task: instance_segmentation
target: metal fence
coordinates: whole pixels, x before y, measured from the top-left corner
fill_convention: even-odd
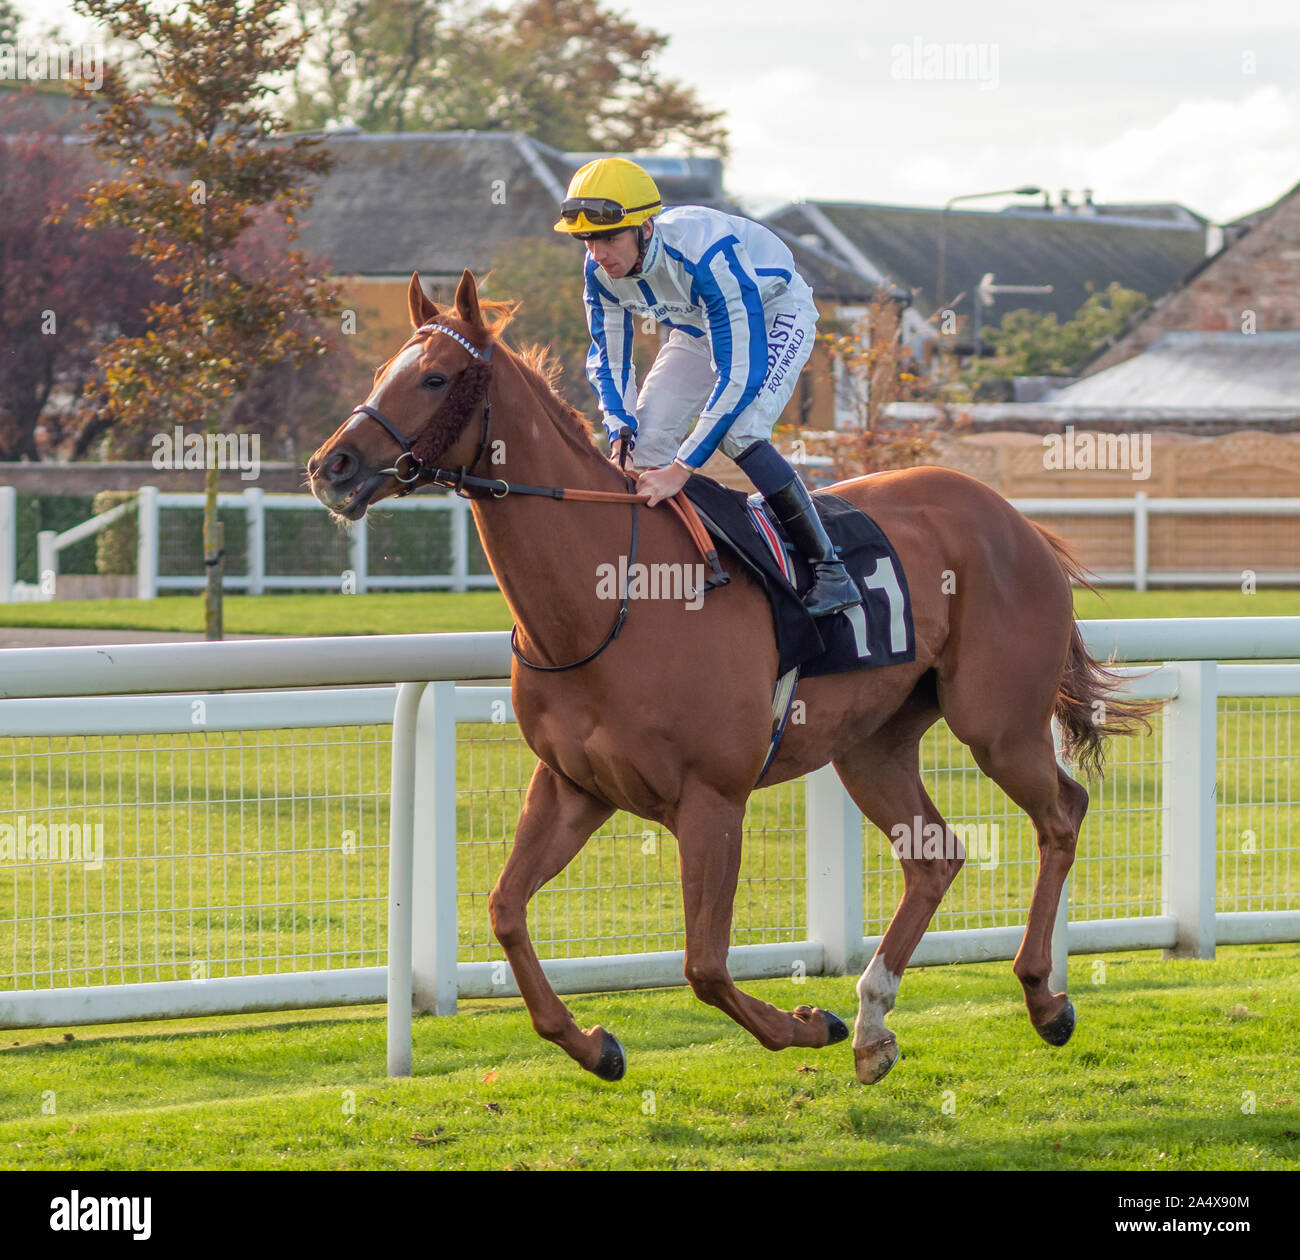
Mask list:
[[[427,1010],[451,1010],[459,997],[509,995],[516,991],[487,919],[486,897],[507,854],[533,760],[514,727],[507,688],[449,683],[292,689],[434,676],[491,677],[509,660],[504,634],[209,644],[9,651],[0,707],[0,1026],[52,1025],[181,1014],[381,1000],[391,983]],[[1198,659],[1137,672],[1135,693],[1169,699],[1152,736],[1117,740],[1082,834],[1059,943],[1074,952],[1161,947],[1203,957],[1222,941],[1300,939],[1300,837],[1297,833],[1300,665],[1222,665]],[[887,840],[865,824],[830,771],[755,794],[750,803],[731,961],[738,978],[854,970],[863,964],[902,893],[899,869]],[[684,941],[674,840],[659,828],[619,814],[532,904],[529,917],[538,951],[561,992],[680,983]],[[923,776],[941,814],[967,831],[968,862],[916,954],[918,964],[1013,956],[1037,871],[1032,828],[940,725],[924,742]],[[1244,659],[1300,658],[1300,618],[1085,624],[1094,652],[1157,660],[1188,654]]]

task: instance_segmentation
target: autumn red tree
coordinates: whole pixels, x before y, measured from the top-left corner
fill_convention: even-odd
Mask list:
[[[147,304],[160,294],[147,266],[129,253],[130,235],[119,228],[85,232],[64,212],[89,180],[89,162],[78,146],[66,143],[52,115],[24,95],[0,108],[0,348],[0,460],[37,460],[54,456],[82,457],[105,430],[101,421],[73,406],[93,375],[95,356],[114,335],[142,333]]]

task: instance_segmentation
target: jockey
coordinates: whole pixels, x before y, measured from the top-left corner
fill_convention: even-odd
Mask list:
[[[652,505],[677,493],[719,446],[745,472],[812,567],[814,581],[803,602],[814,616],[825,616],[861,602],[859,592],[836,553],[797,473],[771,443],[771,433],[813,348],[817,315],[810,288],[796,270],[790,250],[773,234],[755,222],[701,206],[663,208],[656,184],[642,168],[622,158],[599,158],[574,173],[555,230],[586,242],[585,303],[592,344],[586,365],[614,451],[625,436],[643,470],[637,483]],[[638,393],[632,361],[634,315],[665,325],[670,331]]]

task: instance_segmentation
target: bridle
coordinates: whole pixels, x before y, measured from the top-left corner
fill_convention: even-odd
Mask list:
[[[472,460],[455,472],[440,468],[427,469],[423,461],[415,452],[415,447],[427,431],[428,426],[409,439],[387,418],[375,408],[365,404],[357,405],[349,416],[364,415],[378,422],[402,449],[393,466],[380,471],[394,476],[403,486],[396,497],[402,497],[412,492],[423,478],[468,497],[466,487],[475,485],[490,489],[495,497],[501,497],[508,492],[505,483],[470,476],[470,471],[479,464],[489,446],[491,423],[490,377],[483,390],[483,428],[481,440]],[[417,327],[413,335],[418,336],[439,333],[450,337],[467,350],[476,361],[490,367],[492,343],[482,352],[464,335],[444,325],[432,322]],[[402,462],[408,460],[411,466],[404,470]]]

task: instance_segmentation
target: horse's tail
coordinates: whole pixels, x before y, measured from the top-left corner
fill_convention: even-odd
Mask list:
[[[1098,663],[1086,649],[1076,621],[1072,625],[1067,658],[1056,701],[1055,714],[1062,732],[1063,757],[1090,777],[1102,777],[1104,767],[1106,737],[1151,730],[1150,717],[1161,709],[1160,701],[1140,701],[1117,699],[1115,693],[1123,684],[1122,676]],[[1062,538],[1034,522],[1035,527],[1052,549],[1067,576],[1087,589],[1097,591],[1086,569]]]

